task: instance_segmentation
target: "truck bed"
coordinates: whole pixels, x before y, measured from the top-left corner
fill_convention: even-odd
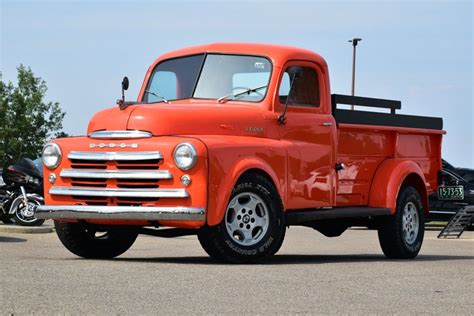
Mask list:
[[[359,205],[363,206],[368,204],[370,186],[377,170],[384,161],[390,159],[410,160],[416,162],[420,167],[424,174],[428,190],[435,191],[437,184],[438,171],[441,165],[441,140],[443,123],[441,118],[405,115],[396,114],[394,110],[402,108],[399,101],[366,98],[337,95],[333,95],[333,114],[338,125],[337,163],[344,163],[345,169],[338,171],[338,183],[336,199],[336,205],[341,207]],[[390,109],[391,113],[382,113],[353,110],[337,109],[337,104],[349,104]]]

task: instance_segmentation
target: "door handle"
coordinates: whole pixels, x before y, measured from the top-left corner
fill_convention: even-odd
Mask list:
[[[326,127],[332,126],[332,122],[324,122],[323,121],[322,126],[328,126]]]

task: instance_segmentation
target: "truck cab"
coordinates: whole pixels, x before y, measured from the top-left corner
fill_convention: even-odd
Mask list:
[[[160,56],[149,68],[136,101],[119,100],[118,105],[99,112],[90,120],[86,136],[57,139],[46,145],[43,151],[45,182],[45,205],[37,208],[36,217],[54,219],[59,238],[70,251],[82,257],[107,258],[118,256],[132,245],[139,233],[165,237],[196,233],[205,251],[215,259],[228,262],[251,262],[264,260],[278,251],[288,225],[301,225],[313,228],[328,236],[337,236],[353,225],[362,225],[378,229],[382,250],[390,258],[414,258],[422,246],[424,217],[428,210],[428,195],[436,189],[438,173],[441,167],[441,139],[443,132],[441,119],[395,114],[401,102],[330,94],[328,66],[322,57],[308,50],[284,46],[236,43],[223,43],[188,48]],[[338,103],[390,109],[390,113],[338,109]]]

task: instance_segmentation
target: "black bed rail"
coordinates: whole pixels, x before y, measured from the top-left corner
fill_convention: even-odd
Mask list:
[[[395,114],[397,109],[400,110],[401,108],[401,101],[382,99],[354,96],[345,95],[337,94],[331,94],[333,114],[337,108],[337,104],[357,105],[360,106],[380,108],[390,109],[390,114]]]
[[[401,109],[401,102],[393,100],[379,99],[345,95],[332,94],[332,113],[338,125],[341,124],[357,124],[379,126],[386,126],[427,129],[442,130],[443,122],[442,118],[407,115],[397,114],[396,111]],[[358,110],[338,109],[336,104],[343,104],[379,108],[390,109],[390,113],[386,113],[363,111]]]

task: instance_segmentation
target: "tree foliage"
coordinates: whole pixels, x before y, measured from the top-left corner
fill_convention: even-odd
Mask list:
[[[58,102],[48,102],[44,101],[47,90],[46,82],[39,77],[36,77],[30,68],[20,65],[17,69],[17,86],[14,86],[12,82],[7,83],[2,80],[2,76],[0,71],[0,166],[5,166],[22,157],[27,157],[33,159],[37,158],[41,153],[42,148],[49,139],[66,135],[62,131],[62,124],[65,114],[61,109]]]

